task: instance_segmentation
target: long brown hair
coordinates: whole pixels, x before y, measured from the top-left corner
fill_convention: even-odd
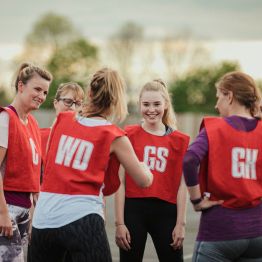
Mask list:
[[[245,106],[248,110],[249,108],[250,113],[253,117],[261,114],[260,108],[261,100],[261,96],[260,92],[255,83],[255,82],[252,77],[242,72],[236,71],[232,72],[230,72],[221,77],[217,83],[216,82],[216,87],[224,91],[230,91],[233,93],[233,97],[239,104]]]

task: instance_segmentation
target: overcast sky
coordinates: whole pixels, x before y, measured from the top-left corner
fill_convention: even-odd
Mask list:
[[[74,24],[83,35],[92,38],[106,38],[115,32],[121,25],[127,21],[132,21],[143,26],[146,35],[152,37],[160,37],[170,33],[176,33],[182,30],[190,30],[195,36],[215,40],[262,40],[262,0],[91,0],[46,0],[42,1],[30,0],[0,0],[0,43],[22,43],[36,21],[44,14],[49,11],[65,15],[71,19]]]

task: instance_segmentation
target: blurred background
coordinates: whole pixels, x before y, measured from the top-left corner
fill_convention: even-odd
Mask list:
[[[202,115],[215,114],[215,81],[228,71],[241,70],[251,75],[257,82],[258,86],[262,86],[262,15],[262,2],[258,0],[222,0],[218,1],[202,0],[105,0],[48,0],[42,1],[0,0],[0,106],[7,105],[12,99],[15,90],[12,83],[14,73],[21,62],[30,61],[46,67],[55,76],[46,101],[35,114],[41,127],[49,127],[54,119],[53,100],[56,89],[60,83],[68,81],[77,81],[85,90],[91,75],[94,71],[103,66],[113,67],[121,73],[127,84],[130,114],[125,123],[132,123],[138,120],[137,109],[138,91],[145,82],[161,77],[167,85],[172,96],[173,105],[177,115],[179,129],[187,133],[193,138],[197,134]],[[193,244],[197,228],[198,217],[189,205],[187,235],[185,247],[185,261],[191,260]],[[114,243],[113,212],[113,201],[109,198],[107,227],[114,260],[118,260],[118,253]],[[145,261],[157,261],[150,241],[145,256]]]

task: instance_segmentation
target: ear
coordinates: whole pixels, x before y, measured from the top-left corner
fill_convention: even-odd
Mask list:
[[[18,92],[21,92],[22,94],[23,90],[24,85],[22,81],[19,81],[18,84],[17,88]]]
[[[90,89],[87,91],[87,96],[88,98],[92,98],[92,93]]]
[[[234,96],[233,98],[233,93],[234,92],[230,91],[229,90],[228,95],[229,104],[232,104],[233,102]]]
[[[55,99],[54,98],[53,105],[55,109],[56,109],[56,108],[58,101]]]

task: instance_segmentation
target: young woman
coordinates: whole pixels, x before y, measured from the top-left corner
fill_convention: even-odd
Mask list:
[[[129,177],[124,175],[123,169],[120,169],[121,185],[115,197],[116,215],[116,242],[120,249],[120,261],[142,261],[148,232],[151,236],[153,241],[158,255],[159,261],[183,261],[183,252],[182,247],[185,230],[186,194],[186,188],[182,176],[182,161],[188,145],[189,140],[188,136],[176,130],[175,118],[170,99],[166,86],[161,80],[156,80],[145,84],[140,93],[139,104],[141,114],[143,118],[142,124],[130,126],[126,126],[126,131],[139,160],[144,162],[150,169],[154,176],[154,182],[149,188],[143,189],[137,187]],[[125,174],[131,174],[127,169]]]
[[[70,111],[81,112],[84,98],[84,92],[80,85],[76,84],[78,83],[71,82],[60,84],[57,90],[54,101],[54,106],[57,117],[60,112]],[[115,173],[118,172],[119,162],[113,153],[110,158],[106,172],[105,180],[104,182],[105,186],[103,189],[103,194],[107,196],[113,194],[117,189],[120,183],[118,179],[116,178]],[[41,139],[42,153],[43,164],[45,162],[46,154],[46,150],[48,139],[50,134],[51,128],[40,128],[41,135]]]
[[[51,131],[44,174],[42,189],[37,203],[33,221],[31,256],[32,261],[62,261],[65,253],[69,252],[73,261],[111,261],[111,256],[104,226],[103,213],[103,196],[102,191],[105,172],[111,152],[115,154],[122,165],[132,174],[132,178],[141,186],[149,186],[152,182],[152,174],[138,160],[124,131],[109,122],[109,118],[123,119],[127,113],[125,99],[125,85],[116,71],[105,68],[96,72],[91,80],[89,94],[89,103],[83,107],[81,114],[73,112],[66,112],[60,113]]]
[[[30,112],[37,109],[45,101],[46,97],[52,77],[50,73],[39,67],[24,62],[20,67],[17,74],[15,83],[16,93],[15,97],[12,103],[7,107],[0,109],[0,174],[0,261],[24,261],[23,254],[23,247],[27,246],[29,223],[30,223],[29,212],[31,205],[30,194],[39,191],[41,157],[40,134],[38,126],[36,121]]]
[[[185,156],[183,169],[187,186],[189,190],[191,201],[196,211],[202,211],[199,230],[195,247],[193,261],[262,261],[262,205],[261,201],[262,193],[262,122],[255,116],[260,114],[259,106],[261,99],[254,81],[250,76],[240,72],[232,72],[223,76],[217,83],[217,101],[216,108],[222,117],[204,118],[201,131],[196,139],[190,147]],[[198,168],[201,162],[201,168],[200,177],[198,177]]]
[[[60,84],[55,95],[55,98],[53,103],[54,105],[56,115],[57,117],[60,112],[73,111],[77,112],[81,111],[84,97],[84,92],[81,86],[78,84],[74,82],[66,82],[68,83],[64,83]],[[48,139],[51,131],[51,127],[49,128],[41,128],[40,131],[41,135],[42,157],[43,164],[42,167],[42,171],[43,173],[46,156],[46,152]],[[68,253],[65,257],[64,262],[67,261],[72,261],[69,254]],[[42,181],[42,176],[41,179]],[[29,257],[30,259],[30,254]]]
[[[79,111],[82,109],[82,105],[84,97],[84,92],[80,85],[76,83],[73,82],[70,82],[66,83],[60,84],[57,90],[54,101],[54,107],[55,109],[56,115],[57,117],[60,112],[71,111]],[[42,154],[43,162],[45,162],[46,154],[46,147],[51,128],[42,128],[41,130],[40,128],[41,136]]]

